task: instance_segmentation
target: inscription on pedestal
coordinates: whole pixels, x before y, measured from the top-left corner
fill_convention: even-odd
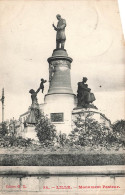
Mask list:
[[[50,117],[51,115],[51,122],[63,122],[64,120],[64,113],[51,113]]]

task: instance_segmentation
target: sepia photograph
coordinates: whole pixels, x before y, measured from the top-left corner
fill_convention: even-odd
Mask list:
[[[125,38],[124,29],[122,25],[120,9],[123,5],[121,0],[73,0],[69,1],[63,0],[18,0],[1,0],[0,3],[0,194],[26,195],[33,194],[62,194],[81,195],[85,194],[98,195],[125,195],[125,83]]]

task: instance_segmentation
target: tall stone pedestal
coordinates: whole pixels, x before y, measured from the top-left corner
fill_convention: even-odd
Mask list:
[[[70,72],[72,59],[67,54],[66,50],[58,49],[57,51],[57,49],[53,51],[52,57],[48,58],[49,66],[49,79],[50,83],[48,92],[45,96],[45,103],[43,109],[45,114],[47,114],[53,124],[55,125],[58,132],[60,131],[67,134],[71,131],[71,114],[74,107],[76,107],[76,97],[72,90]]]

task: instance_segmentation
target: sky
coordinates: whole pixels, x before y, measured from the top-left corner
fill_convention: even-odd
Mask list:
[[[88,78],[88,84],[92,91],[95,95],[96,99],[94,103],[99,109],[103,113],[113,122],[119,119],[123,119],[125,114],[124,85],[125,44],[123,36],[117,3],[115,0],[101,1],[94,0],[72,1],[13,1],[0,1],[0,89],[5,88],[5,119],[16,118],[16,119],[27,110],[31,103],[29,91],[32,88],[36,90],[39,86],[42,77],[48,80],[49,76],[48,65],[47,59],[51,56],[56,44],[55,38],[56,34],[52,27],[52,23],[57,24],[56,14],[61,14],[63,19],[64,17],[67,23],[66,32],[66,38],[67,38],[65,46],[68,54],[73,60],[71,67],[71,75],[72,87],[75,94],[77,93],[77,83],[82,80],[83,75]],[[45,91],[43,96],[42,92],[38,94],[38,99],[39,103],[44,103],[44,95],[48,92],[49,82],[45,86]],[[120,0],[119,3],[124,2]]]
[[[124,12],[125,2],[122,0],[118,0],[118,4],[120,13],[120,15],[122,26],[124,37],[125,39],[125,10]]]

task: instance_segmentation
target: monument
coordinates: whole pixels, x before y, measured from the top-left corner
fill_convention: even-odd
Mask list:
[[[94,118],[100,122],[107,123],[110,127],[110,120],[105,117],[101,112],[99,112],[97,108],[93,103],[96,99],[94,94],[92,93],[90,88],[89,88],[87,83],[86,83],[88,79],[84,76],[81,82],[78,82],[77,97],[73,92],[71,85],[71,79],[70,72],[71,68],[72,58],[68,56],[65,46],[66,37],[65,32],[66,24],[66,20],[61,17],[61,15],[57,14],[57,19],[58,21],[57,26],[52,25],[54,29],[57,33],[56,34],[56,49],[53,50],[52,56],[48,58],[49,68],[49,86],[48,93],[45,95],[43,104],[39,105],[37,99],[37,95],[41,89],[42,94],[44,91],[44,85],[47,81],[42,78],[39,88],[35,91],[32,89],[30,90],[32,103],[30,108],[28,117],[25,121],[25,138],[32,138],[37,140],[37,134],[36,136],[35,126],[37,122],[35,114],[36,110],[40,110],[46,114],[50,120],[56,127],[57,133],[61,132],[68,135],[72,131],[75,120],[80,114],[83,120],[84,120],[88,113],[92,114]]]
[[[53,50],[52,56],[48,58],[49,68],[49,87],[48,92],[45,96],[44,100],[45,102],[43,107],[41,108],[43,109],[45,114],[47,114],[53,124],[55,125],[58,132],[61,131],[64,133],[68,134],[71,130],[71,118],[73,108],[77,106],[77,100],[76,96],[73,92],[71,85],[71,79],[70,72],[71,68],[72,58],[68,56],[66,49],[64,49],[65,45],[66,37],[65,32],[66,24],[66,20],[61,18],[59,14],[56,16],[58,21],[57,28],[53,23],[54,30],[57,32],[56,37],[56,49]]]
[[[44,100],[44,104],[41,108],[51,121],[56,127],[58,133],[59,132],[65,133],[68,135],[71,131],[73,127],[73,122],[78,115],[81,114],[85,117],[86,113],[91,112],[97,120],[103,122],[107,120],[109,125],[111,123],[110,122],[102,113],[98,112],[97,107],[92,103],[96,100],[94,95],[91,91],[91,90],[86,83],[88,78],[84,77],[83,78],[82,82],[79,82],[78,85],[77,96],[74,94],[71,85],[71,81],[70,72],[71,68],[72,58],[68,56],[65,46],[66,37],[65,32],[66,24],[66,20],[62,18],[60,14],[56,15],[58,22],[56,27],[54,24],[52,25],[54,29],[57,33],[56,34],[56,49],[53,50],[52,56],[48,58],[49,68],[49,87],[48,92],[45,96]]]

